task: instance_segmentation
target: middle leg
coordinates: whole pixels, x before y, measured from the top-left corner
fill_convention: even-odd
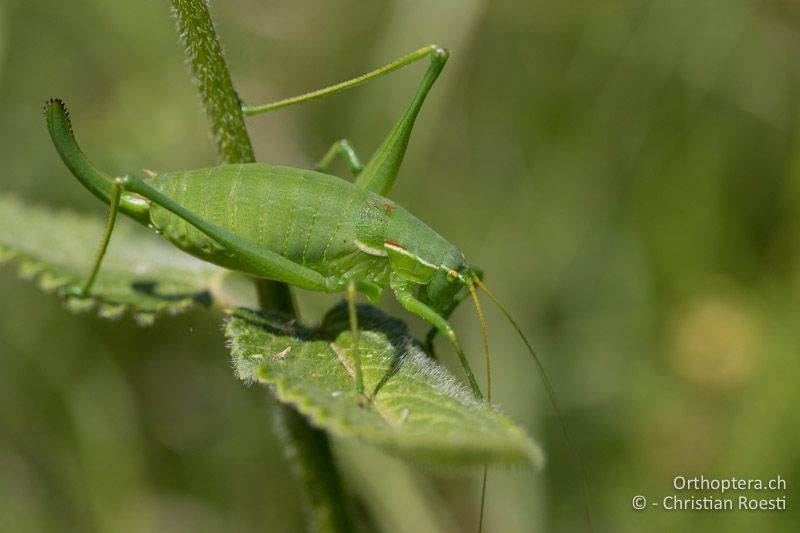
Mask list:
[[[357,178],[364,168],[350,142],[346,139],[341,139],[335,142],[317,164],[315,170],[325,172],[329,167],[338,155],[344,158],[353,176]]]
[[[349,318],[351,330],[352,348],[355,371],[355,384],[357,400],[360,405],[364,405],[369,401],[365,393],[359,346],[359,331],[356,306],[355,302],[356,294],[356,285],[352,280],[348,285],[346,294],[347,298]]]

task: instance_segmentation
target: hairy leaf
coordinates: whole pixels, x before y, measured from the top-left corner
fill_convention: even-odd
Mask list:
[[[158,312],[178,312],[196,304],[208,305],[212,299],[212,287],[220,283],[223,270],[182,253],[166,241],[147,235],[146,231],[123,219],[119,219],[98,276],[88,298],[68,297],[64,289],[82,286],[89,274],[103,234],[104,220],[65,211],[54,212],[40,207],[31,207],[14,198],[0,195],[0,261],[14,259],[18,261],[20,274],[25,277],[36,278],[43,289],[56,291],[64,297],[72,310],[98,309],[101,316],[113,318],[129,310],[143,323],[150,323]]]
[[[354,437],[406,458],[437,466],[481,466],[488,462],[540,464],[542,454],[525,432],[490,404],[475,400],[470,391],[420,349],[416,342],[409,338],[404,324],[369,306],[359,306],[358,317],[360,332],[359,345],[367,394],[372,400],[360,407],[355,393],[351,335],[346,307],[340,305],[331,310],[319,328],[310,330],[272,315],[243,309],[232,310],[226,329],[237,372],[241,379],[270,384],[280,400],[294,405],[315,424],[340,436]]]

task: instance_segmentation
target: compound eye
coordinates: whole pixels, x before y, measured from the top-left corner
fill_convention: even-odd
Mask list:
[[[451,282],[455,281],[458,277],[458,273],[454,270],[453,271],[452,269],[448,271],[447,276],[448,281]]]

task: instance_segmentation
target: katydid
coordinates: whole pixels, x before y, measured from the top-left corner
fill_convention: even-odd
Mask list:
[[[321,162],[320,171],[340,152],[347,158],[357,178],[352,182],[318,171],[255,163],[220,166],[183,172],[155,173],[144,179],[131,174],[115,179],[95,168],[78,148],[63,101],[53,99],[46,104],[47,125],[58,153],[78,180],[112,208],[106,234],[90,278],[80,291],[85,296],[90,290],[112,231],[117,210],[151,227],[185,252],[226,268],[312,290],[328,292],[345,292],[351,302],[358,291],[377,303],[385,286],[389,285],[400,303],[446,336],[454,347],[476,398],[483,396],[447,316],[474,285],[480,271],[471,267],[458,249],[402,207],[382,195],[390,190],[401,164],[416,116],[429,90],[449,58],[446,49],[430,45],[366,75],[332,87],[265,106],[242,109],[249,115],[283,107],[351,87],[427,56],[432,60],[410,105],[370,161],[362,168],[348,142],[336,143]],[[365,395],[359,360],[356,354],[355,383],[357,395]],[[355,317],[352,313],[353,332],[357,336]]]
[[[471,296],[480,318],[487,358],[488,396],[491,400],[491,378],[485,327],[476,292],[479,287],[497,305],[523,339],[535,362],[564,430],[552,388],[533,349],[517,325],[482,282],[482,271],[467,262],[463,253],[404,208],[385,197],[393,185],[403,159],[414,122],[429,91],[447,61],[449,52],[432,44],[360,77],[329,87],[262,106],[241,108],[245,115],[252,115],[304,102],[347,89],[427,57],[431,61],[410,104],[370,160],[363,167],[347,139],[336,142],[313,170],[255,163],[226,165],[182,172],[150,173],[144,178],[131,174],[116,179],[95,168],[78,148],[64,103],[54,98],[45,105],[48,128],[56,149],[71,172],[87,189],[111,207],[102,244],[86,284],[70,291],[79,296],[88,296],[108,245],[118,210],[154,230],[191,255],[229,269],[315,291],[346,293],[354,342],[355,390],[361,402],[367,403],[358,351],[358,328],[354,302],[357,291],[376,303],[388,284],[400,304],[432,325],[429,342],[437,331],[445,335],[456,352],[476,399],[484,398],[448,318],[461,301]],[[338,155],[344,157],[355,179],[353,183],[323,172]]]

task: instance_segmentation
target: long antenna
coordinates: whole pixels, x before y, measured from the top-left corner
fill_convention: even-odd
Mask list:
[[[581,488],[584,501],[585,515],[588,531],[592,531],[592,522],[589,501],[587,474],[579,455],[573,445],[553,387],[541,361],[534,349],[514,319],[477,276],[473,276],[473,280],[508,320],[523,341],[532,357],[560,426],[562,431],[565,442],[574,463],[581,476]]]
[[[485,320],[477,295],[474,284],[468,284],[469,292],[475,305],[481,328],[484,346],[487,382],[487,402],[491,402],[492,398],[492,379],[491,362],[488,341],[488,334]],[[481,497],[478,533],[482,533],[483,520],[484,516],[488,469],[488,465],[484,465],[481,492]]]
[[[469,284],[468,287],[472,298],[476,308],[481,328],[483,340],[485,357],[485,362],[487,381],[487,401],[491,402],[492,396],[492,372],[487,330],[485,319],[473,284]]]

